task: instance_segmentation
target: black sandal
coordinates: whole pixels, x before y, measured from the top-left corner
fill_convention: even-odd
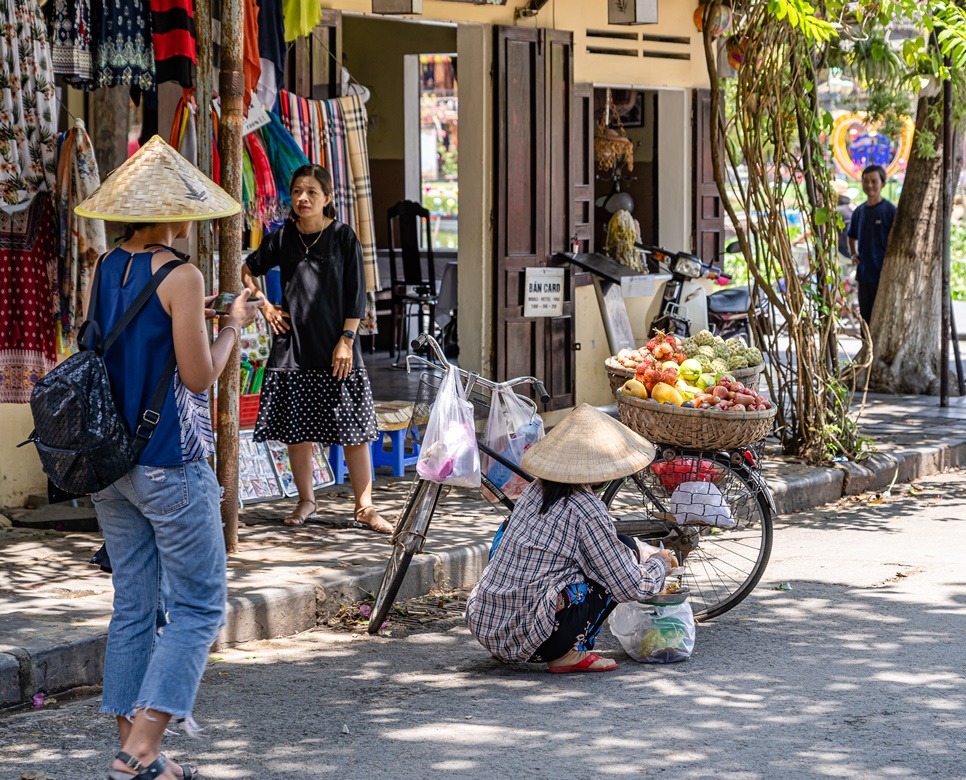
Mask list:
[[[174,763],[172,766],[180,768],[182,773],[181,777],[185,780],[200,780],[200,773],[196,766],[186,764],[182,765]],[[167,760],[163,753],[159,756],[167,761]],[[177,777],[179,776],[175,773],[171,772]]]
[[[136,772],[135,776],[112,769],[107,773],[108,780],[153,780],[166,771],[167,767],[165,756],[161,755],[148,766],[144,766],[139,760],[125,752],[121,751],[114,757]]]

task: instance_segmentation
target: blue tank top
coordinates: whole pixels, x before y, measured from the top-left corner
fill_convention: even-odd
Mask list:
[[[139,420],[150,402],[169,358],[174,350],[171,318],[155,293],[109,349],[104,358],[115,399],[131,433],[135,432]],[[160,419],[152,437],[137,462],[146,466],[176,466],[208,457],[214,450],[207,393],[194,394],[185,388],[176,370],[161,410]],[[130,253],[116,247],[102,260],[97,305],[90,316],[99,326],[102,338],[106,336],[151,278],[152,252]],[[129,259],[130,267],[126,282],[122,284]]]

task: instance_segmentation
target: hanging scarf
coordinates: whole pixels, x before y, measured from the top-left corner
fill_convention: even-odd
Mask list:
[[[58,226],[58,261],[59,293],[58,308],[61,336],[60,349],[66,352],[76,350],[76,333],[79,327],[90,278],[90,271],[99,256],[105,252],[107,245],[103,220],[85,219],[74,214],[74,207],[92,194],[101,183],[92,143],[82,122],[78,121],[74,128],[66,133],[61,148],[54,196]]]
[[[297,169],[310,162],[290,133],[286,129],[278,114],[269,111],[270,123],[257,130],[263,143],[270,167],[273,173],[281,211],[291,206],[289,186],[292,176]]]
[[[380,283],[376,258],[376,245],[373,218],[372,192],[367,141],[367,113],[361,96],[357,94],[335,100],[341,108],[343,117],[349,156],[348,165],[351,177],[356,219],[355,231],[362,246],[367,288],[372,291],[380,289]]]
[[[34,198],[29,208],[10,215],[0,211],[0,290],[8,292],[8,297],[0,297],[0,403],[27,403],[35,383],[56,365],[56,340],[53,321],[57,315],[52,304],[57,270],[56,228],[51,198],[44,192]]]
[[[6,21],[0,25],[0,128],[6,128],[0,140],[0,209],[10,214],[28,208],[37,193],[51,191],[56,177],[56,155],[57,137],[54,116],[55,93],[45,23],[36,0],[0,0],[0,17]]]
[[[255,198],[251,204],[246,204],[246,208],[251,207],[249,215],[249,226],[265,228],[281,220],[279,199],[274,177],[266,152],[259,135],[255,132],[247,134],[244,138],[245,149],[250,159]]]

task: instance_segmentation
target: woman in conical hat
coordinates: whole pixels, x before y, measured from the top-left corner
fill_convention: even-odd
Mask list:
[[[604,621],[617,603],[645,598],[661,590],[673,557],[663,550],[645,558],[633,539],[617,534],[603,502],[593,493],[592,486],[631,475],[650,465],[656,450],[649,442],[594,407],[582,404],[522,456],[522,468],[538,478],[522,495],[494,542],[490,563],[467,601],[466,620],[471,632],[495,657],[507,662],[545,662],[550,673],[612,671],[618,664],[591,652]]]
[[[156,392],[165,393],[157,423],[135,466],[117,482],[92,496],[110,554],[115,597],[106,651],[101,712],[117,717],[122,746],[107,776],[113,779],[198,777],[193,767],[168,765],[160,752],[162,737],[170,718],[189,721],[210,646],[224,620],[226,596],[226,563],[219,508],[220,488],[207,461],[213,442],[206,392],[226,366],[241,329],[253,321],[255,308],[247,302],[247,290],[235,299],[214,343],[209,343],[204,319],[215,312],[206,309],[204,280],[198,268],[178,260],[169,245],[188,234],[192,221],[236,214],[241,206],[157,136],[110,175],[95,193],[75,209],[82,216],[129,223],[130,237],[99,260],[87,306],[87,319],[97,323],[101,336],[108,334],[143,289],[161,279],[154,293],[103,354],[115,400],[132,434],[144,429],[145,411]],[[159,636],[156,627],[158,607],[166,601],[169,621]],[[168,600],[161,592],[162,573]]]

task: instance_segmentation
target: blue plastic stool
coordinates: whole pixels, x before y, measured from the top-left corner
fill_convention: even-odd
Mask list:
[[[335,480],[335,484],[343,484],[348,471],[344,455],[344,448],[340,445],[331,445],[329,448],[328,460]],[[373,480],[375,480],[375,476],[374,453],[373,444],[370,444],[370,456]]]
[[[405,441],[406,427],[394,430],[379,431],[379,438],[372,445],[372,461],[374,466],[391,466],[393,475],[399,477],[404,476],[406,466],[416,465],[419,452],[419,444],[413,443],[413,455],[405,454]],[[391,447],[388,452],[383,449],[385,436],[389,437]]]

